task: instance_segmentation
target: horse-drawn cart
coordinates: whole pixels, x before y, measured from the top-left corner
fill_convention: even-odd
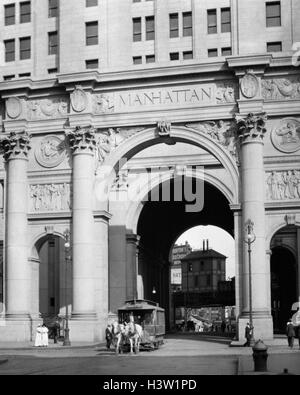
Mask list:
[[[118,310],[118,318],[120,325],[129,322],[133,322],[138,326],[142,326],[142,333],[140,341],[140,348],[146,350],[151,350],[158,349],[161,344],[163,344],[165,333],[165,310],[153,302],[145,300],[132,300],[126,301],[125,305]]]

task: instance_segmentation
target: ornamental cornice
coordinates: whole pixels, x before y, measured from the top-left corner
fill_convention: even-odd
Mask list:
[[[32,137],[26,131],[22,131],[17,133],[16,132],[12,132],[7,136],[0,139],[0,148],[4,156],[4,159],[7,161],[15,159],[28,159],[28,155],[31,148],[30,142]]]

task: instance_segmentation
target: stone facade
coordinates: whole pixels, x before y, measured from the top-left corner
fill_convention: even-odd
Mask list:
[[[206,34],[200,31],[205,23],[194,24],[194,42],[188,37],[181,37],[178,44],[179,51],[194,50],[194,59],[185,63],[168,63],[166,56],[173,47],[169,42],[163,19],[173,12],[194,11],[194,18],[204,21],[206,14],[196,1],[157,0],[157,28],[156,65],[132,67],[132,56],[152,54],[152,43],[142,42],[140,46],[131,42],[131,18],[154,10],[154,1],[131,4],[132,0],[111,0],[100,1],[97,9],[106,6],[108,18],[99,17],[106,35],[101,36],[101,72],[85,72],[84,59],[89,59],[95,53],[84,45],[84,21],[93,19],[93,10],[84,8],[82,1],[61,0],[60,17],[60,59],[47,57],[43,22],[51,30],[56,22],[45,17],[45,1],[34,0],[35,18],[34,60],[4,66],[1,70],[2,75],[31,71],[33,79],[6,81],[0,84],[1,121],[0,206],[1,237],[5,246],[5,325],[0,327],[1,338],[16,341],[31,340],[33,324],[39,321],[39,266],[42,262],[39,252],[43,243],[55,236],[63,239],[65,230],[71,230],[72,258],[72,290],[71,341],[102,341],[107,318],[128,298],[147,296],[146,287],[151,270],[145,267],[139,272],[139,259],[145,252],[139,242],[138,224],[144,198],[150,192],[147,169],[153,167],[160,170],[150,176],[154,187],[183,173],[188,174],[189,166],[205,166],[204,180],[225,196],[232,212],[236,245],[236,306],[239,322],[239,339],[243,340],[245,323],[249,318],[249,270],[244,225],[249,218],[254,222],[256,238],[252,251],[253,256],[252,281],[255,336],[265,339],[273,338],[271,295],[270,254],[276,232],[287,226],[295,226],[297,230],[292,249],[299,269],[300,192],[299,187],[300,117],[299,68],[292,66],[290,47],[292,42],[290,25],[294,26],[293,37],[300,41],[299,23],[290,24],[290,15],[299,20],[300,8],[293,2],[282,1],[284,22],[278,30],[265,32],[264,2],[255,0],[256,6],[233,0],[214,1],[216,9],[240,6],[240,20],[235,20],[237,13],[233,12],[232,33],[209,38],[207,46],[232,46],[233,56],[217,58],[209,63],[203,51]],[[265,53],[266,40],[283,41],[284,53],[274,55]],[[185,150],[169,156],[163,153],[176,145],[185,144]],[[50,79],[45,78],[46,70],[58,66],[60,73]],[[126,20],[124,35],[117,28],[121,17]],[[8,39],[10,32],[5,28],[0,39]],[[131,192],[134,199],[122,199],[123,195]],[[154,270],[161,270],[162,262],[157,262]],[[160,278],[167,279],[167,271],[163,271]],[[206,1],[207,8],[215,7],[210,2]],[[23,28],[30,34],[31,25]],[[298,269],[297,294],[300,286]],[[289,7],[292,2],[294,9],[292,15]],[[124,165],[124,157],[130,161]]]

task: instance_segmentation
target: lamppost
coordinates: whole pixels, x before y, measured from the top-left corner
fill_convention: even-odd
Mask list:
[[[68,265],[71,260],[70,238],[70,231],[67,229],[64,234],[65,242],[64,246],[65,250],[65,299],[66,309],[65,328],[65,332],[63,346],[71,346],[71,343],[69,338],[69,334],[70,330],[69,329],[69,322],[68,295],[68,291],[67,287],[68,283]]]
[[[254,226],[254,223],[249,219],[246,223],[246,236],[244,241],[248,246],[248,253],[249,275],[249,309],[250,331],[250,346],[253,347],[255,343],[254,336],[253,316],[252,301],[252,280],[251,259],[251,255],[252,251],[251,247],[253,243],[254,243],[256,239],[256,235],[255,235],[253,230]]]

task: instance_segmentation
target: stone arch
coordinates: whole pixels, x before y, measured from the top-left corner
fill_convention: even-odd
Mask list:
[[[115,172],[121,159],[128,160],[141,151],[151,146],[163,143],[178,142],[185,143],[200,147],[208,152],[216,158],[223,166],[229,175],[233,184],[232,193],[232,203],[238,203],[239,199],[239,172],[237,164],[235,160],[226,148],[214,140],[208,135],[195,129],[178,126],[173,126],[170,134],[170,138],[165,138],[158,136],[156,127],[147,129],[137,133],[123,142],[114,150],[108,155],[99,170],[95,185],[96,189],[96,194],[107,195],[114,180]],[[102,180],[109,180],[104,182]]]
[[[129,208],[126,220],[126,226],[127,230],[132,231],[135,235],[137,232],[137,226],[139,218],[144,206],[143,202],[145,198],[150,191],[149,185],[146,183],[141,190],[135,201],[132,202]],[[223,182],[212,175],[208,174],[205,174],[204,181],[212,185],[217,189],[225,196],[229,203],[229,204],[233,204],[234,197],[232,192]],[[158,177],[151,182],[151,188],[156,188],[160,184],[167,181],[172,180],[172,176],[170,174],[166,174],[161,177]],[[187,171],[186,176],[194,177],[196,175],[191,171]],[[197,172],[196,177],[197,179]]]
[[[270,250],[272,240],[277,233],[288,226],[286,221],[280,220],[282,221],[278,221],[277,223],[270,227],[270,228],[267,234],[266,241],[266,249],[267,251]],[[298,221],[296,221],[294,225],[297,227],[300,227],[300,222]],[[294,250],[293,253],[294,254],[295,254]]]
[[[47,240],[50,236],[57,237],[64,239],[64,235],[61,233],[56,231],[52,231],[54,232],[50,234],[46,232],[40,233],[33,238],[30,244],[31,245],[30,252],[30,259],[39,260],[39,251],[42,246]]]

